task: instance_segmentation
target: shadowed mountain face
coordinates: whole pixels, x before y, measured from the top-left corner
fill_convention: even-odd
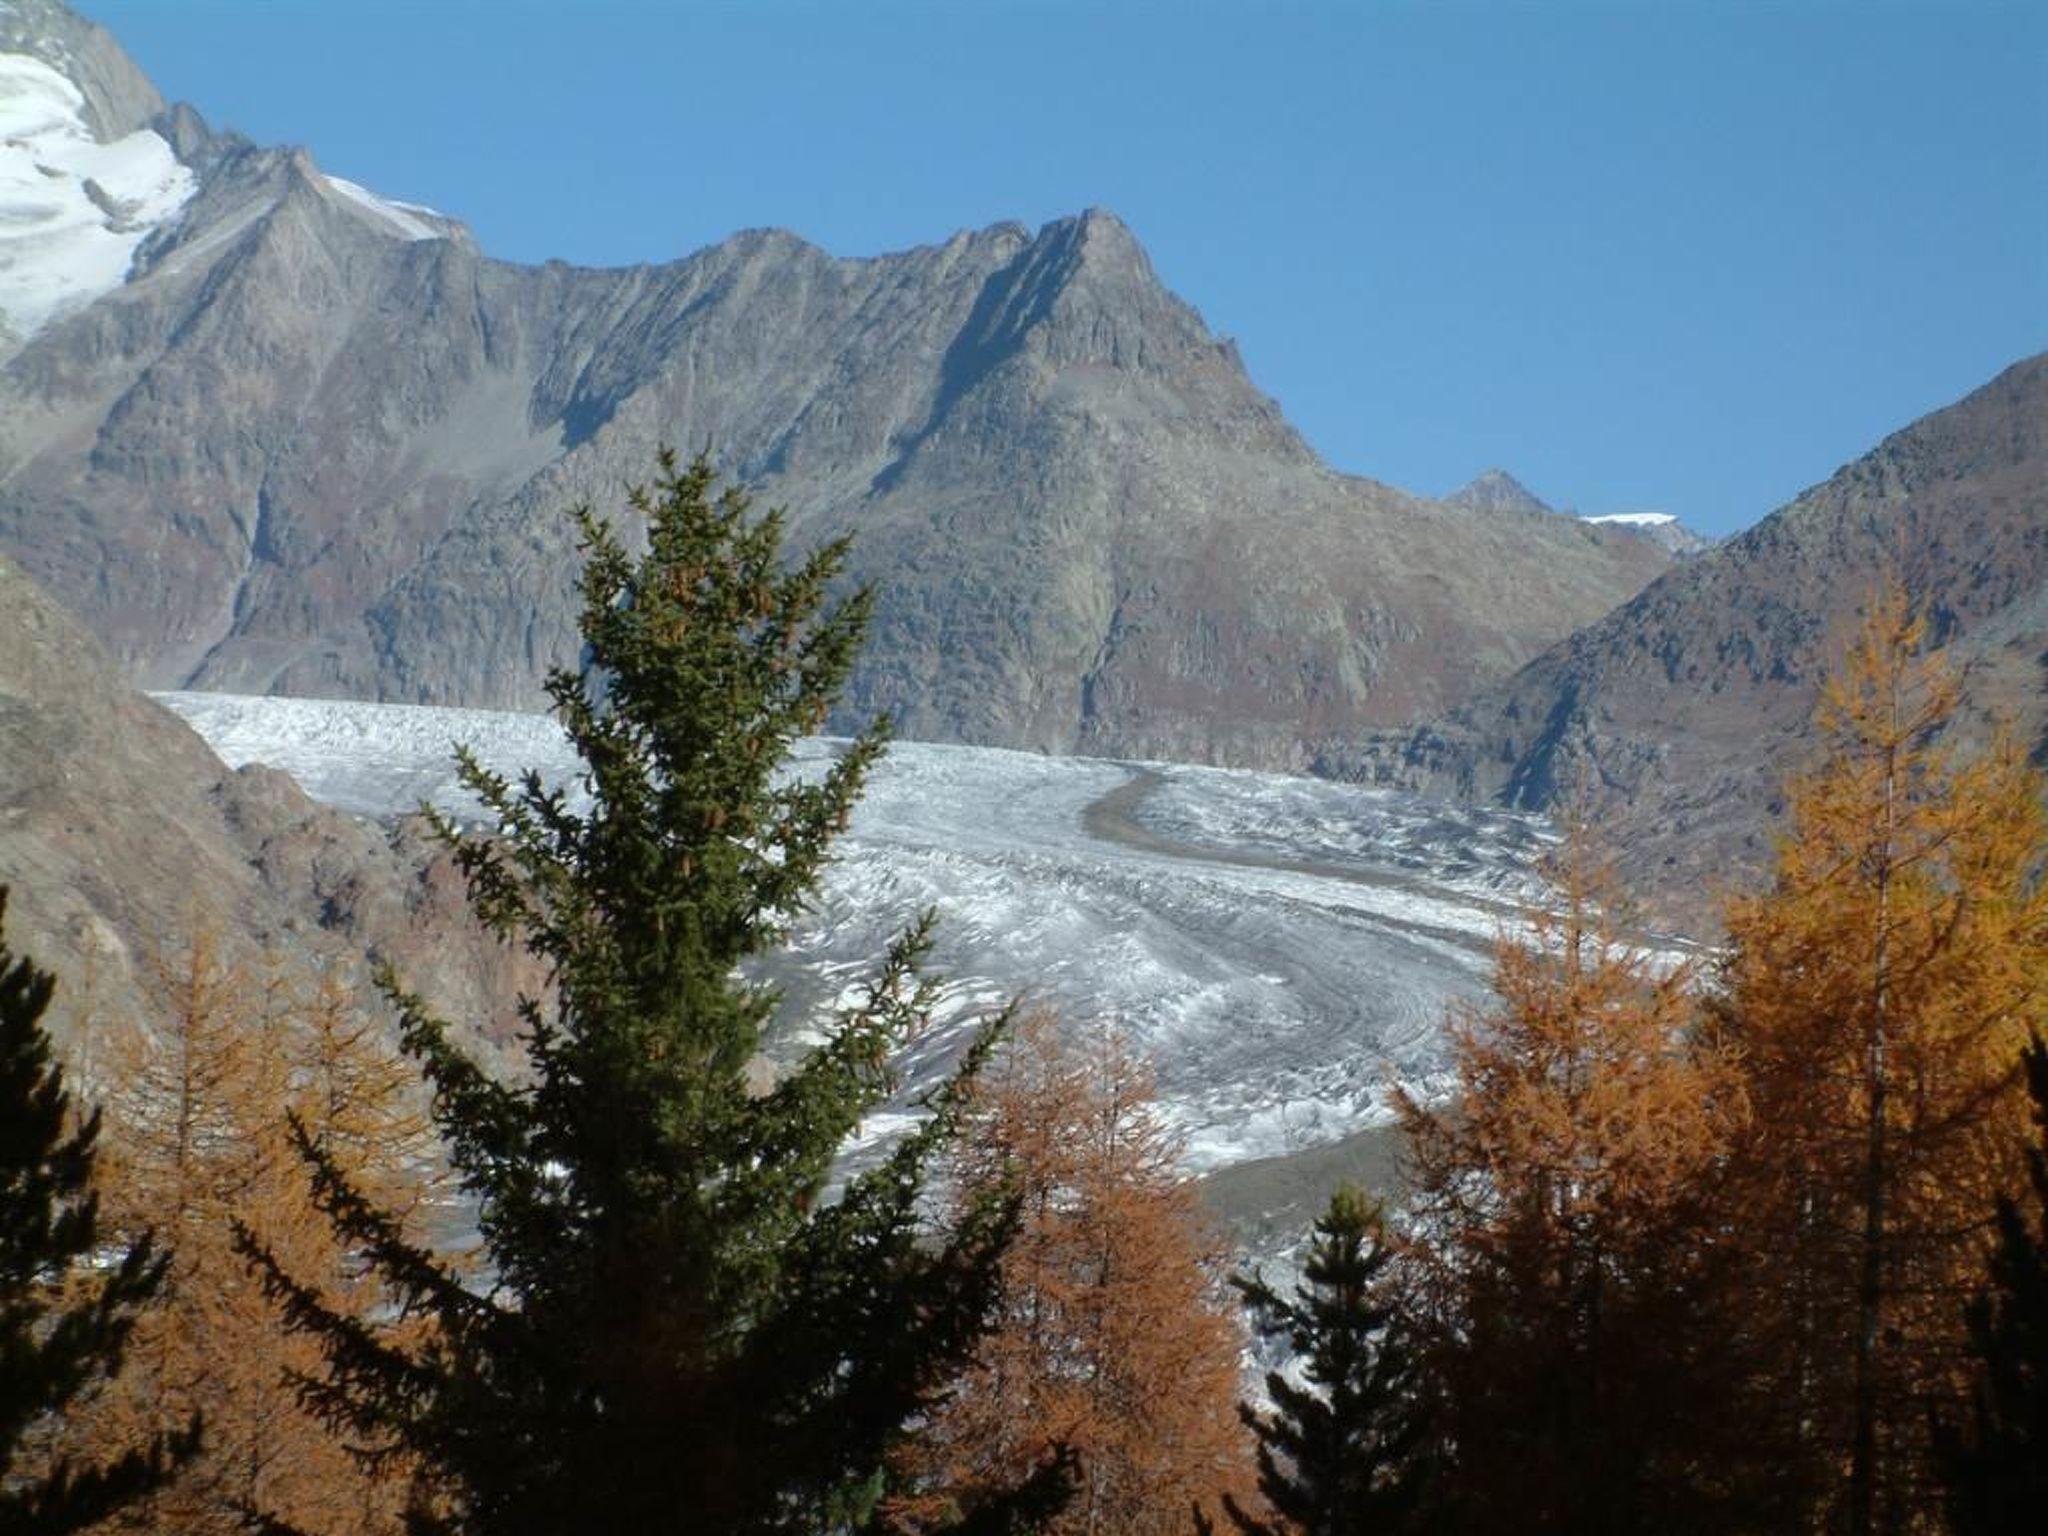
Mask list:
[[[217,136],[185,108],[154,120],[197,182],[178,214],[142,240],[126,282],[42,326],[0,358],[0,540],[147,684],[530,707],[545,666],[574,656],[573,550],[563,510],[582,499],[610,509],[663,442],[712,450],[721,468],[787,508],[798,543],[855,533],[855,575],[880,587],[876,627],[841,723],[883,708],[913,737],[1293,766],[1329,743],[1449,707],[1633,593],[1668,562],[1643,540],[1523,509],[1450,506],[1330,472],[1247,379],[1234,350],[1160,284],[1130,231],[1100,212],[1028,230],[1006,224],[874,260],[838,260],[782,232],[749,232],[674,264],[604,271],[491,261],[456,223],[325,177],[306,155]]]
[[[2040,757],[2048,758],[2048,354],[2019,363],[1959,403],[1921,419],[1743,534],[1678,566],[1624,605],[1431,728],[1372,741],[1353,768],[1372,776],[1498,795],[1521,807],[1550,806],[1585,782],[1604,828],[1650,887],[1667,893],[1674,911],[1705,915],[1712,893],[1763,866],[1771,807],[1783,772],[1805,760],[1818,688],[1886,570],[1896,570],[1930,616],[1934,636],[1967,670],[1976,734],[1993,715],[2008,720]]]

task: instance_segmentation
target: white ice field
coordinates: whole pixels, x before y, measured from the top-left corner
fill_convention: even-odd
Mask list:
[[[48,322],[80,307],[124,281],[137,250],[150,233],[173,220],[194,193],[196,182],[161,136],[144,128],[112,142],[100,143],[86,124],[84,98],[78,88],[51,66],[25,54],[0,53],[0,339],[24,340]]]
[[[1042,756],[983,748],[903,743],[893,746],[842,842],[821,904],[801,923],[784,981],[794,1030],[858,983],[899,926],[928,904],[942,913],[934,967],[949,980],[940,1029],[905,1052],[907,1094],[939,1072],[976,1012],[1020,992],[1056,1005],[1077,1029],[1113,1020],[1148,1050],[1195,1172],[1307,1148],[1385,1122],[1394,1082],[1424,1083],[1442,1067],[1440,1028],[1447,1004],[1483,988],[1487,947],[1516,901],[1535,890],[1531,866],[1550,834],[1533,819],[1286,775]],[[535,766],[557,782],[574,778],[577,763],[548,718],[467,710],[187,693],[160,695],[233,766],[259,761],[290,772],[312,796],[358,814],[384,817],[427,801],[461,810],[449,749],[462,740],[500,771]],[[803,745],[799,762],[818,767],[836,748],[822,740]]]

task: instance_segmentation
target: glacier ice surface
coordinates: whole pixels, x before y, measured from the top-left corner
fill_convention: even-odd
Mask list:
[[[948,979],[936,1029],[903,1052],[904,1096],[867,1128],[877,1138],[900,1126],[918,1091],[941,1075],[978,1016],[1018,992],[1057,1007],[1073,1029],[1119,1025],[1148,1052],[1193,1172],[1297,1150],[1386,1122],[1395,1083],[1426,1085],[1445,1067],[1440,1030],[1447,1003],[1482,990],[1491,938],[1537,888],[1531,866],[1551,835],[1533,818],[1285,775],[898,742],[870,783],[813,910],[800,921],[777,979],[786,987],[787,1050],[816,1035],[832,1007],[855,995],[891,936],[926,905],[942,914],[934,967]],[[427,707],[185,693],[161,695],[233,766],[257,760],[291,773],[312,796],[361,815],[384,816],[430,802],[459,815],[469,809],[449,757],[458,740],[500,772],[535,767],[552,783],[574,783],[579,764],[547,717]],[[820,739],[799,745],[797,770],[822,771],[838,744]]]

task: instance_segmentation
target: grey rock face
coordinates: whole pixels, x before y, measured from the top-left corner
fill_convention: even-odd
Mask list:
[[[1099,211],[1029,230],[1005,224],[873,260],[839,260],[780,231],[749,232],[675,263],[604,271],[491,261],[458,224],[349,194],[302,154],[214,138],[184,108],[159,123],[201,178],[181,221],[146,244],[126,285],[38,335],[0,368],[0,545],[78,613],[144,684],[531,707],[546,666],[575,654],[569,505],[614,509],[661,443],[712,450],[721,468],[788,510],[798,544],[853,533],[855,575],[880,589],[875,630],[840,724],[886,708],[912,736],[1051,749],[1299,766],[1325,743],[1448,707],[1641,588],[1667,557],[1643,541],[1542,515],[1433,503],[1325,468],[1192,309],[1163,288],[1128,229]]]
[[[2020,362],[1968,397],[1909,426],[1748,531],[1673,569],[1626,604],[1429,728],[1368,739],[1348,768],[1369,777],[1502,797],[1525,808],[1551,805],[1586,784],[1603,829],[1674,913],[1710,917],[1716,892],[1751,878],[1765,862],[1770,813],[1784,772],[1804,760],[1817,690],[1886,569],[1896,570],[1930,616],[1935,637],[1967,665],[1977,733],[1992,716],[2009,721],[2040,758],[2048,759],[2048,353]]]

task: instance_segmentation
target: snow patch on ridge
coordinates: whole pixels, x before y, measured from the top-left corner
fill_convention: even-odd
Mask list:
[[[1675,524],[1678,520],[1675,514],[1656,512],[1626,512],[1620,513],[1586,517],[1582,520],[1594,524],[1614,524],[1636,526],[1666,526]]]
[[[57,70],[30,55],[0,52],[0,326],[20,340],[124,283],[141,242],[177,216],[196,190],[195,179],[160,135],[144,129],[108,143],[98,142],[85,123],[83,93]]]
[[[323,179],[330,188],[385,226],[387,231],[412,242],[443,238],[442,232],[424,221],[421,215],[431,218],[441,218],[435,211],[418,204],[398,202],[380,197],[361,185],[337,176],[323,173]]]

